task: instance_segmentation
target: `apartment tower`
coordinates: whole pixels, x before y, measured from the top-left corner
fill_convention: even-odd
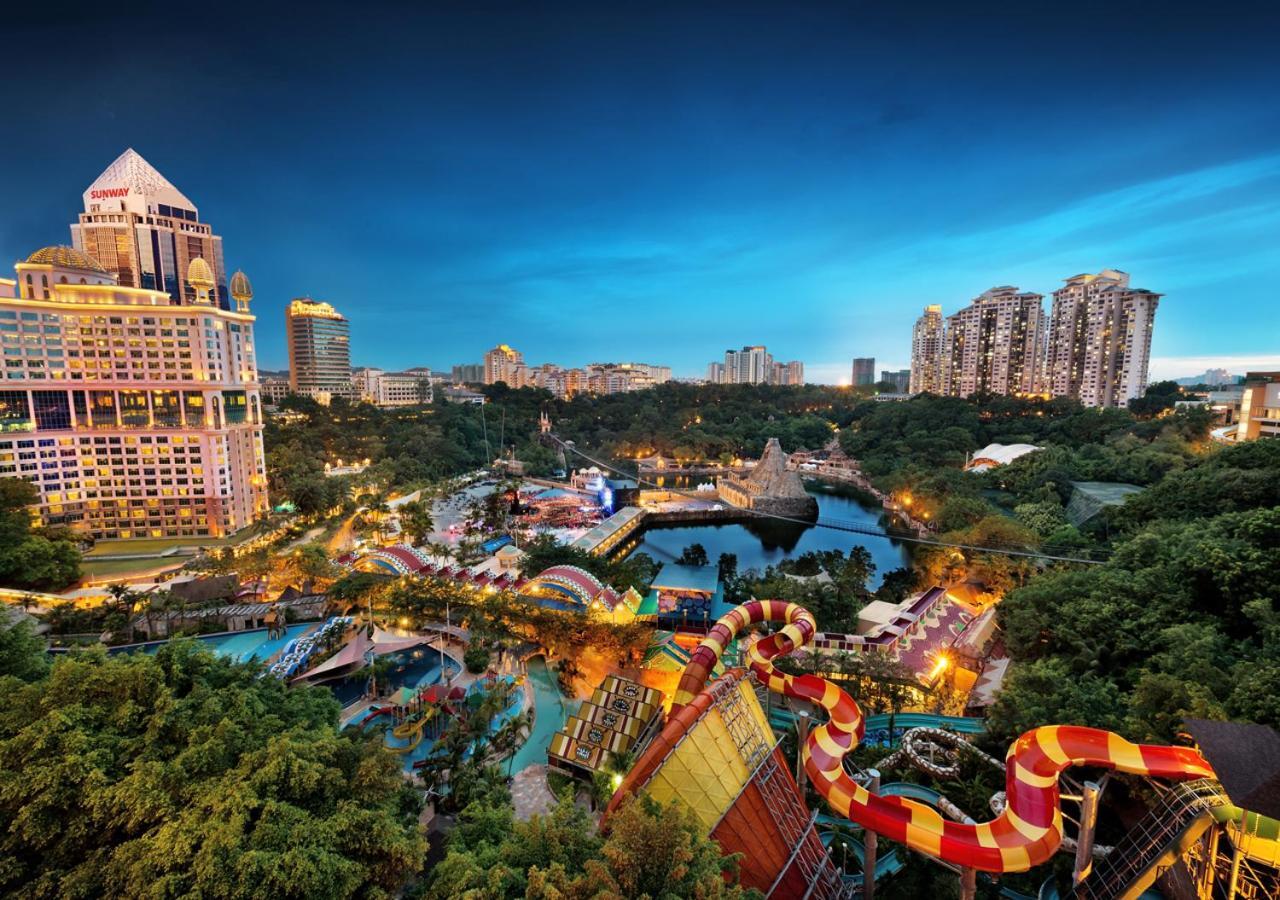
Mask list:
[[[493,384],[501,381],[512,387],[518,387],[519,374],[518,370],[524,367],[524,357],[520,352],[505,344],[501,344],[485,353],[483,364],[483,380],[485,384]]]
[[[941,305],[930,305],[925,307],[923,313],[917,320],[913,329],[909,392],[913,394],[925,392],[938,394],[942,393],[941,367],[944,325]]]
[[[875,384],[875,358],[854,358],[852,362],[851,377],[852,386],[870,386]]]
[[[45,247],[16,265],[17,280],[0,279],[0,341],[4,349],[4,382],[0,387],[0,477],[24,477],[39,489],[38,514],[43,523],[65,525],[98,538],[160,538],[178,536],[223,536],[244,528],[268,510],[260,402],[248,279],[238,272],[230,283],[237,311],[222,310],[214,304],[215,270],[199,256],[191,260],[181,282],[194,288],[193,301],[175,303],[167,291],[119,284],[117,275],[88,254],[70,247]]]
[[[949,395],[966,397],[976,394],[1030,394],[1039,392],[1046,330],[1042,305],[1043,296],[1007,285],[988,289],[967,307],[948,317],[944,335],[941,368],[942,392]]]
[[[167,292],[173,304],[195,304],[197,288],[186,277],[193,259],[201,258],[211,270],[215,283],[211,296],[214,306],[231,309],[221,241],[209,224],[200,221],[197,207],[133,149],[127,149],[83,192],[84,210],[71,228],[73,245],[115,276],[118,285]]]
[[[313,398],[327,405],[333,397],[355,398],[350,359],[349,322],[329,304],[305,297],[294,299],[286,309],[286,330],[290,363],[290,387],[293,393]]]
[[[1053,396],[1070,397],[1089,407],[1126,406],[1129,400],[1142,396],[1146,389],[1153,322],[1161,295],[1144,289],[1130,288],[1128,273],[1107,268],[1098,274],[1079,274],[1066,279],[1064,286],[1054,292],[1048,346],[1048,388]]]

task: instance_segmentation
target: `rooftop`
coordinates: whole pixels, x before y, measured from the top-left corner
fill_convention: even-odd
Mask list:
[[[652,582],[652,587],[679,590],[686,590],[710,593],[715,593],[720,585],[716,566],[691,566],[669,563],[663,565]]]

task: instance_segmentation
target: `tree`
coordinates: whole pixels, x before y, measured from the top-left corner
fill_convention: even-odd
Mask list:
[[[338,703],[322,688],[289,688],[250,665],[235,664],[184,641],[151,654],[108,657],[100,652],[59,659],[46,679],[0,693],[0,773],[0,893],[30,896],[142,896],[162,888],[167,894],[221,897],[344,897],[392,895],[421,864],[426,848],[416,824],[417,802],[405,786],[396,761],[364,737],[338,731]]]
[[[23,478],[1,478],[0,483],[0,586],[43,589],[64,587],[80,578],[80,553],[65,531],[52,529],[33,529],[31,510],[38,502],[38,492],[30,482]]]
[[[435,530],[434,520],[432,514],[432,503],[420,500],[416,500],[402,505],[399,509],[399,513],[401,529],[413,545],[420,546],[426,543]]]
[[[676,563],[682,565],[695,566],[699,567],[709,565],[709,560],[708,555],[704,546],[699,543],[694,543],[684,548]]]
[[[47,673],[49,666],[45,642],[37,633],[31,620],[24,617],[17,617],[4,624],[0,624],[0,680],[7,676],[30,682],[39,680]]]

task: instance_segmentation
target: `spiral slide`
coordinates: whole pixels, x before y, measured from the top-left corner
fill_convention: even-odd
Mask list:
[[[395,738],[403,740],[408,739],[409,743],[403,746],[394,746],[387,748],[404,755],[411,752],[422,742],[424,729],[434,716],[435,710],[431,708],[427,708],[422,715],[398,725],[392,730],[392,734]]]
[[[826,711],[829,720],[811,730],[801,753],[808,779],[835,812],[912,849],[950,863],[989,872],[1023,872],[1050,859],[1064,837],[1057,776],[1070,766],[1084,765],[1179,781],[1214,777],[1213,769],[1199,753],[1189,748],[1133,744],[1110,732],[1079,726],[1044,726],[1025,733],[1010,747],[1006,759],[1007,807],[995,820],[974,824],[946,821],[936,809],[912,799],[874,794],[855,782],[843,769],[842,760],[862,739],[866,724],[859,706],[834,683],[813,675],[791,676],[774,670],[773,660],[811,642],[817,623],[806,609],[783,601],[763,600],[736,607],[719,620],[693,654],[677,688],[671,715],[675,715],[703,690],[724,648],[745,628],[755,623],[780,622],[784,627],[753,645],[746,655],[751,672],[772,691],[817,704]]]

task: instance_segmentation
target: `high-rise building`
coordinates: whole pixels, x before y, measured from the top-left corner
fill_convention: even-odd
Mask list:
[[[313,398],[327,405],[333,397],[352,399],[355,395],[351,378],[349,322],[328,303],[315,301],[308,297],[294,299],[286,309],[286,330],[290,363],[290,386],[293,393]]]
[[[1161,295],[1144,289],[1130,288],[1128,273],[1108,268],[1097,274],[1079,274],[1066,279],[1064,287],[1054,291],[1048,347],[1048,388],[1052,395],[1071,397],[1090,407],[1126,406],[1129,400],[1142,396],[1146,388],[1153,322]]]
[[[98,538],[147,538],[227,535],[249,525],[268,508],[262,438],[262,422],[248,279],[238,272],[230,284],[237,311],[223,310],[213,303],[216,280],[212,266],[196,256],[182,277],[194,290],[192,301],[174,304],[168,292],[118,284],[117,276],[88,254],[69,247],[47,247],[16,265],[17,281],[0,280],[0,339],[4,352],[4,383],[0,387],[0,477],[26,477],[39,491],[38,515],[45,524],[65,524]]]
[[[767,383],[771,380],[773,359],[764,345],[744,346],[740,351],[726,350],[724,360],[724,382],[732,384],[760,384]]]
[[[708,364],[706,375],[706,383],[711,384],[721,384],[726,382],[726,372],[724,363],[720,362],[712,362]]]
[[[174,303],[194,304],[197,290],[185,276],[193,259],[202,258],[212,271],[215,284],[212,294],[215,306],[230,309],[221,238],[213,233],[210,225],[200,221],[197,207],[131,147],[112,163],[83,193],[84,209],[71,229],[74,248],[86,253],[116,278],[119,285],[166,292]]]
[[[512,387],[519,387],[519,374],[518,369],[524,367],[524,359],[522,354],[508,345],[502,344],[486,352],[483,363],[484,369],[484,384],[491,384],[503,381]]]
[[[451,376],[452,383],[456,385],[471,383],[483,383],[485,367],[482,363],[456,365],[452,367]]]
[[[987,290],[966,307],[948,318],[943,343],[942,366],[942,392],[954,396],[968,397],[974,394],[1031,394],[1041,390],[1041,365],[1046,331],[1041,294],[1019,291],[1015,286],[1000,286]]]
[[[893,393],[908,393],[910,388],[911,369],[904,369],[902,370],[881,370],[880,383],[887,383],[893,385]]]
[[[804,367],[802,361],[778,362],[772,363],[772,370],[769,383],[781,386],[796,386],[804,384]]]
[[[941,369],[944,325],[941,305],[930,305],[925,307],[923,313],[917,320],[913,329],[909,392],[913,394],[925,392],[932,393],[942,393]]]
[[[852,362],[851,382],[853,386],[868,386],[875,384],[875,358],[854,358]]]

